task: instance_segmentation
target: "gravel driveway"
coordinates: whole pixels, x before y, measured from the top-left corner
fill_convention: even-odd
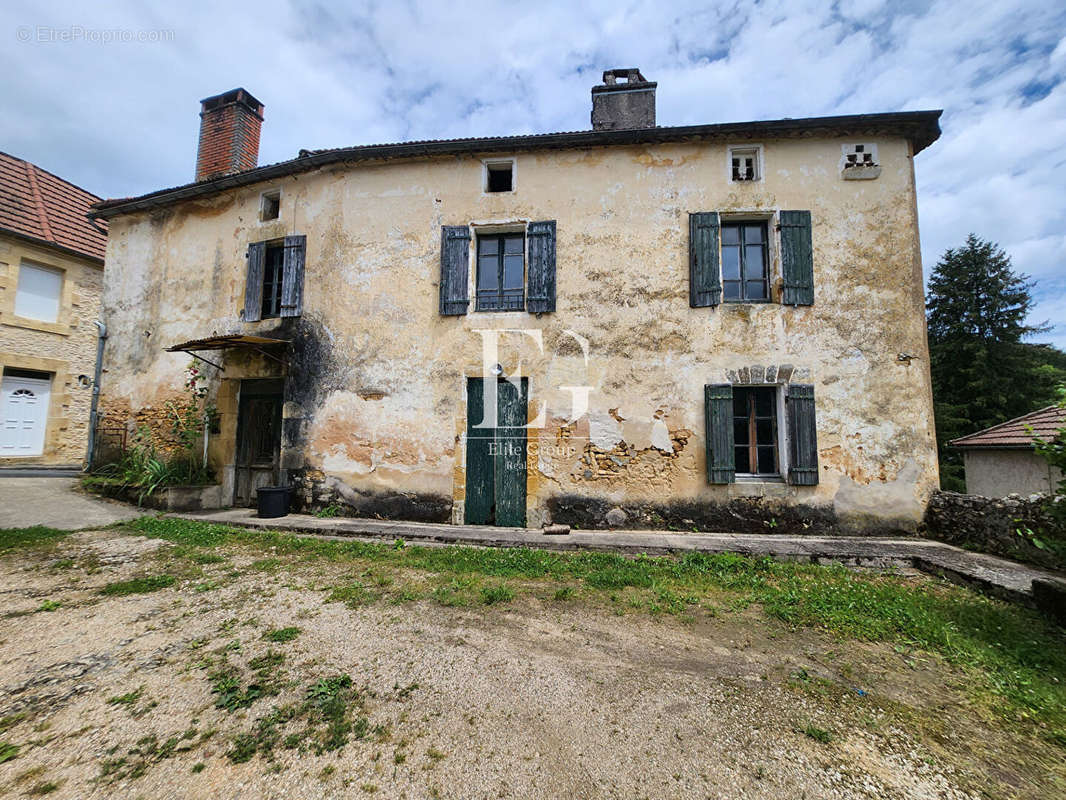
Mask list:
[[[738,609],[696,622],[617,611],[568,599],[523,597],[511,603],[456,608],[402,597],[361,604],[357,595],[328,592],[353,580],[385,586],[386,577],[237,550],[205,559],[198,575],[158,587],[147,581],[171,555],[172,544],[113,531],[75,533],[52,548],[0,557],[4,617],[0,623],[0,748],[18,748],[0,767],[0,793],[79,798],[744,798],[903,798],[1054,797],[1053,776],[1046,775],[1031,744],[983,723],[967,705],[959,674],[934,661],[894,647],[853,642],[773,623],[753,609]]]

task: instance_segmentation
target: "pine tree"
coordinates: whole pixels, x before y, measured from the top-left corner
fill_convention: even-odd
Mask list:
[[[970,233],[963,248],[946,250],[929,278],[927,300],[929,345],[942,487],[962,492],[964,486],[961,456],[946,446],[950,440],[1021,415],[1053,402],[1055,382],[1066,377],[1055,365],[1062,353],[1049,346],[1030,344],[1022,340],[1050,329],[1045,325],[1030,325],[1025,322],[1033,306],[1032,291],[1034,284],[1027,275],[1014,273],[1009,256],[993,242],[984,241]]]

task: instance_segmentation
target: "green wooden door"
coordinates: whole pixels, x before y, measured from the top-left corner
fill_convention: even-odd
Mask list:
[[[513,527],[524,527],[526,498],[526,425],[528,392],[527,379],[522,379],[519,387],[502,378],[496,381],[494,399],[491,384],[487,388],[483,379],[471,377],[468,381],[468,410],[465,520],[467,524],[488,524]],[[491,427],[474,427],[483,421],[486,401],[486,387],[490,392],[486,402],[497,404],[496,424]]]

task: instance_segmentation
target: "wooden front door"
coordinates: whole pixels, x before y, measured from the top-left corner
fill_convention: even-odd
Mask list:
[[[465,518],[466,524],[481,524],[517,527],[525,527],[526,487],[526,433],[528,386],[527,379],[522,378],[519,387],[505,379],[495,380],[495,398],[490,385],[480,378],[468,378],[468,411]],[[492,421],[485,416],[486,403],[491,407],[494,401],[497,411],[495,425],[480,425]]]
[[[256,504],[256,491],[259,487],[279,485],[280,477],[280,455],[283,381],[279,379],[245,380],[241,382],[238,416],[235,476],[235,489],[234,506],[252,506]]]

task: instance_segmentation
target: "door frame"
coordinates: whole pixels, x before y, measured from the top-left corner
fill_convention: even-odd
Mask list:
[[[487,378],[483,376],[464,377],[466,397],[465,419],[466,441],[464,465],[465,484],[463,518],[465,524],[484,524],[507,527],[526,527],[528,488],[528,435],[525,427],[528,423],[529,378]],[[492,428],[473,428],[474,424],[484,420],[484,384],[485,380],[496,380],[497,425]],[[521,460],[521,478],[503,494],[507,521],[500,521],[500,479]],[[522,401],[510,409],[516,424],[506,425],[506,410],[500,405],[504,398],[515,391],[512,381],[518,381],[518,397],[509,399]],[[481,411],[482,420],[471,420],[471,413]],[[500,436],[501,429],[510,429],[511,435]],[[507,390],[500,392],[500,386],[508,386]],[[520,436],[513,435],[516,430],[522,431]]]

